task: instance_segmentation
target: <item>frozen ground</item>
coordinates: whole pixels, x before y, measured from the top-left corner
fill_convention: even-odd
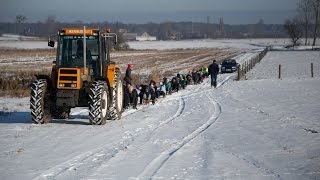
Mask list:
[[[217,48],[226,49],[230,48],[237,49],[259,49],[266,46],[273,46],[276,48],[283,48],[283,47],[291,44],[290,39],[266,39],[260,38],[262,39],[205,39],[193,40],[171,41],[144,41],[146,42],[132,41],[128,42],[130,48],[142,50],[143,49],[155,49],[160,50],[177,49],[200,48]],[[33,37],[5,34],[0,37],[0,47],[5,48],[31,49],[50,49],[47,45],[46,41],[40,41],[39,38]]]
[[[128,42],[129,46],[134,49],[162,49],[160,50],[169,49],[177,49],[198,48],[220,48],[225,49],[225,48],[248,49],[260,49],[266,46],[280,46],[280,45],[284,46],[290,43],[288,39],[236,39],[238,40],[232,39],[206,39],[202,40],[194,40],[172,41],[150,41],[140,42],[136,41]]]
[[[23,36],[11,34],[2,34],[4,35],[0,36],[0,47],[5,48],[9,48],[28,49],[49,49],[49,47],[47,45],[46,41],[44,41],[37,37]]]
[[[235,74],[227,74],[219,75],[217,89],[213,89],[209,86],[208,79],[203,84],[188,86],[186,90],[180,91],[164,98],[160,98],[156,105],[140,106],[138,110],[129,110],[125,112],[123,118],[118,121],[111,121],[103,126],[93,126],[88,124],[88,114],[86,109],[80,108],[73,109],[71,118],[67,120],[56,119],[45,125],[32,125],[30,116],[28,98],[20,99],[0,98],[0,179],[286,179],[290,180],[311,179],[320,179],[320,112],[319,69],[315,70],[315,77],[304,76],[306,68],[302,68],[303,62],[308,66],[311,61],[315,63],[315,67],[319,67],[320,52],[302,52],[269,52],[262,62],[255,67],[246,80],[242,81],[233,81]],[[279,80],[274,77],[274,66],[279,63],[286,64],[283,79]],[[256,50],[236,57],[239,62],[247,60],[255,55]]]
[[[263,63],[258,64],[257,67],[248,73],[247,77],[253,79],[277,79],[279,71],[279,65],[281,65],[281,79],[294,79],[307,78],[311,77],[311,63],[313,64],[314,74],[315,77],[320,77],[320,62],[319,57],[320,51],[300,52],[296,51],[294,52],[274,51],[270,51],[264,58]],[[268,66],[268,68],[264,67]]]

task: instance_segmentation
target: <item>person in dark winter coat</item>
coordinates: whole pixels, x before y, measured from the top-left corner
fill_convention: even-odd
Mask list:
[[[132,64],[128,64],[126,71],[126,73],[124,79],[125,82],[128,83],[132,84],[132,78],[131,74],[132,68]]]
[[[219,72],[219,67],[217,63],[216,65],[216,60],[213,60],[213,62],[208,68],[209,73],[211,76],[211,88],[212,86],[216,88],[217,84],[217,76]]]
[[[191,72],[189,72],[186,77],[186,84],[189,85],[193,83]]]
[[[154,92],[155,96],[155,98],[158,98],[158,94],[156,93],[157,89],[157,86],[155,81],[153,80],[151,80],[149,84],[149,88],[152,88]]]
[[[172,87],[172,91],[174,91],[178,92],[179,90],[179,82],[178,77],[173,77],[171,81]]]
[[[127,88],[128,88],[130,103],[133,109],[137,109],[138,95],[137,90],[133,87],[135,86],[133,86],[129,83],[128,82]]]
[[[128,109],[129,108],[130,100],[130,96],[129,91],[127,85],[129,84],[125,85],[127,84],[123,84],[123,94],[124,92],[123,96],[124,100],[123,98],[123,107],[124,109]]]
[[[140,101],[140,106],[143,102],[143,100],[148,98],[149,94],[149,86],[144,84],[141,84],[140,87],[140,91],[139,95]]]
[[[140,91],[139,95],[140,99],[140,103],[141,105],[144,101],[145,104],[148,104],[151,99],[153,105],[155,102],[156,94],[153,84],[149,85],[142,84],[140,87]]]
[[[148,98],[150,101],[150,98],[153,105],[155,104],[156,94],[156,87],[152,82],[149,86],[150,97]]]
[[[192,79],[194,83],[194,84],[198,84],[199,82],[199,78],[198,74],[194,68],[192,71]]]
[[[130,84],[132,83],[126,83],[128,84],[124,85],[124,100],[123,107],[126,109],[128,109],[130,106],[131,105],[133,109],[137,109],[138,94],[136,89]]]

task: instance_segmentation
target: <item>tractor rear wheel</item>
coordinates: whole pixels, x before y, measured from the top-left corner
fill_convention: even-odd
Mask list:
[[[115,71],[114,78],[114,86],[110,89],[112,89],[111,98],[112,101],[111,102],[110,109],[108,117],[108,119],[113,120],[115,120],[120,119],[123,111],[123,87],[121,78],[121,74],[119,70],[118,69]]]
[[[47,123],[50,121],[51,117],[50,111],[50,107],[48,107],[50,103],[46,100],[46,94],[47,84],[46,80],[42,79],[41,79],[34,81],[31,86],[30,102],[30,106],[32,122],[36,124],[42,124]]]
[[[92,83],[92,86],[89,95],[89,119],[91,124],[96,125],[102,125],[106,123],[108,111],[109,111],[109,95],[107,83],[103,81],[96,81]]]

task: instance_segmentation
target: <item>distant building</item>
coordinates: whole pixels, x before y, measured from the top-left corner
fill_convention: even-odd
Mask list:
[[[124,32],[123,37],[126,41],[135,41],[137,36],[137,33],[125,33]]]
[[[129,33],[127,29],[119,29],[119,33],[122,34],[123,39],[126,41],[135,41],[137,36],[137,33]]]
[[[154,36],[150,36],[147,32],[144,32],[141,36],[137,36],[136,39],[138,41],[155,41],[158,39]]]

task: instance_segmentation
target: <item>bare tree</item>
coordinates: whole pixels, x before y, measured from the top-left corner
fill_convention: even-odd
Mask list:
[[[298,4],[298,8],[299,16],[301,16],[301,21],[304,28],[305,41],[305,45],[309,44],[308,43],[309,34],[309,30],[312,13],[312,1],[310,0],[300,0]]]
[[[260,19],[258,23],[255,24],[254,29],[254,33],[257,37],[258,36],[264,33],[264,20],[262,19]]]
[[[21,28],[20,27],[22,23],[23,23],[27,20],[26,16],[22,15],[17,15],[15,20],[16,26],[16,33],[20,34],[20,30]]]
[[[293,44],[293,46],[297,45],[298,40],[301,38],[303,33],[302,32],[302,28],[301,23],[298,18],[299,17],[296,17],[291,20],[292,19],[288,19],[285,21],[284,28],[287,32],[290,37]]]
[[[16,18],[16,23],[24,23],[26,20],[27,19],[26,16],[22,15],[17,15]]]
[[[173,30],[172,23],[169,21],[165,22],[164,22],[160,24],[160,30],[159,28],[160,34],[160,39],[164,40],[168,40]]]
[[[223,17],[220,17],[219,21],[218,36],[221,37],[225,37],[226,33],[225,32],[225,26]]]
[[[314,46],[316,42],[316,38],[318,31],[319,22],[320,10],[320,0],[311,0],[312,9],[313,13],[312,12],[315,21],[314,22],[314,28],[313,37],[313,41],[312,45]]]
[[[52,34],[55,27],[55,16],[50,16],[52,15],[48,16],[46,21],[47,31],[48,35],[51,35]]]

